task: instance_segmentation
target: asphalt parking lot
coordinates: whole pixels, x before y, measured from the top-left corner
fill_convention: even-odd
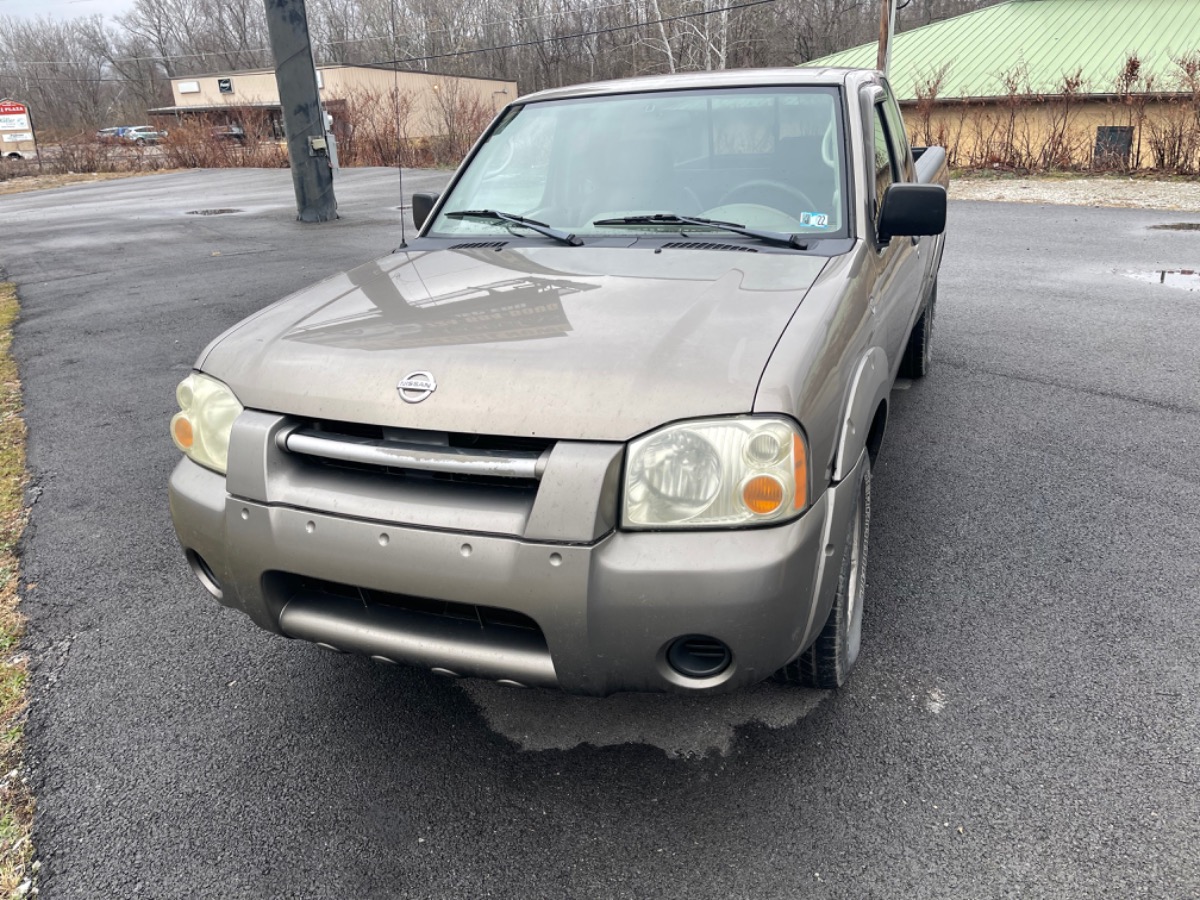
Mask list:
[[[175,384],[212,337],[250,312],[321,277],[392,250],[399,241],[395,172],[350,170],[337,182],[343,220],[326,226],[296,225],[288,172],[188,171],[0,198],[0,264],[19,285],[23,312],[15,342],[27,404],[34,506],[23,559],[33,680],[27,751],[39,808],[35,832],[43,897],[340,897],[655,898],[1200,897],[1200,563],[1200,294],[1122,275],[1200,265],[1196,232],[1151,229],[1200,214],[959,202],[952,205],[931,377],[897,392],[876,480],[863,656],[851,682],[836,695],[768,686],[715,699],[621,696],[597,700],[455,682],[322,652],[257,631],[243,616],[212,603],[187,569],[168,521],[165,485],[178,456],[167,434]],[[405,191],[436,188],[445,174],[412,172]],[[197,209],[239,209],[226,215],[187,215]]]

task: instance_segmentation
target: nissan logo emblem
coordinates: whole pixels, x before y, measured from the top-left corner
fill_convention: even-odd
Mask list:
[[[399,381],[397,389],[401,398],[407,403],[418,403],[430,396],[437,389],[437,384],[432,374],[427,371],[417,371],[409,374]]]

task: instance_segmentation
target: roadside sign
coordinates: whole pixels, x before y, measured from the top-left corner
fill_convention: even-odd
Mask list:
[[[11,99],[0,99],[0,157],[23,159],[31,159],[37,156],[36,140],[30,110],[25,104]]]
[[[218,78],[218,88],[220,93],[225,94],[233,93],[232,78]]]
[[[18,130],[25,131],[30,129],[28,110],[24,104],[9,100],[0,101],[0,131]]]

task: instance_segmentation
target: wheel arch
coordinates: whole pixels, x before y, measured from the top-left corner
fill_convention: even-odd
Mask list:
[[[886,398],[880,401],[874,413],[865,443],[865,447],[870,457],[872,465],[876,464],[879,452],[881,448],[885,432],[888,413],[888,402]]]
[[[854,370],[848,395],[841,415],[831,482],[836,484],[844,479],[854,467],[864,450],[868,451],[873,463],[881,446],[887,418],[887,399],[890,387],[890,374],[886,355],[880,347],[873,347],[865,353]]]

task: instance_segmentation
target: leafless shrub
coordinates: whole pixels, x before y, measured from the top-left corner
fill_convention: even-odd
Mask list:
[[[1075,161],[1081,157],[1081,140],[1083,148],[1087,146],[1087,138],[1077,134],[1074,124],[1080,94],[1086,89],[1081,68],[1072,73],[1064,74],[1052,95],[1039,98],[1045,105],[1046,133],[1040,137],[1040,148],[1035,154],[1031,147],[1028,152],[1035,166],[1041,170],[1057,170],[1075,168]]]
[[[914,141],[945,146],[951,166],[1026,173],[1062,170],[1125,171],[1153,170],[1165,174],[1200,175],[1200,50],[1176,57],[1174,73],[1166,80],[1147,74],[1137,54],[1128,55],[1112,82],[1112,93],[1104,100],[1096,99],[1080,70],[1065,73],[1051,90],[1035,91],[1022,64],[998,75],[1001,92],[995,100],[947,102],[939,97],[944,83],[944,69],[922,77],[914,86],[916,101],[909,114]],[[1129,129],[1130,151],[1103,151],[1096,129],[1098,124]]]
[[[1147,115],[1147,109],[1156,85],[1154,76],[1145,74],[1142,61],[1136,53],[1128,55],[1114,81],[1116,109],[1108,124],[1129,129],[1131,136],[1130,152],[1127,159],[1113,153],[1094,155],[1092,169],[1098,171],[1136,171],[1142,167],[1144,125]]]
[[[169,134],[160,144],[165,159],[172,168],[218,168],[241,167],[270,168],[287,167],[287,149],[275,137],[275,133],[267,114],[244,114],[238,124],[240,131],[199,120],[181,123],[170,129]]]
[[[157,170],[164,167],[163,155],[154,147],[131,144],[103,142],[90,135],[79,134],[71,135],[44,136],[39,145],[39,152],[44,170],[53,174],[129,172]]]
[[[23,159],[11,159],[6,157],[0,159],[0,182],[16,178],[37,174],[37,162]]]
[[[479,97],[464,90],[462,81],[451,78],[441,78],[433,86],[433,100],[427,110],[427,130],[431,135],[430,146],[435,166],[456,166],[466,155],[495,113]]]
[[[417,164],[421,146],[411,136],[415,104],[413,94],[395,89],[382,93],[364,89],[349,93],[336,121],[340,163],[346,166],[412,166]]]
[[[933,117],[949,66],[945,64],[934,71],[921,75],[914,84],[914,91],[917,98],[915,108],[917,124],[913,137],[917,142],[926,146],[936,145],[945,147],[947,141],[944,127],[940,125],[935,129],[933,122]]]

